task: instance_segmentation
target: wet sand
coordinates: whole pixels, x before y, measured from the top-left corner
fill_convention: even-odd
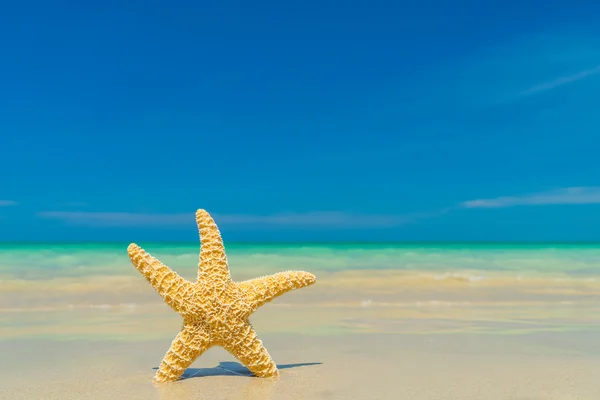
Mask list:
[[[181,325],[180,317],[166,306],[146,282],[137,275],[65,277],[40,281],[12,279],[3,281],[0,292],[0,359],[0,398],[13,399],[412,399],[475,399],[560,400],[600,398],[600,283],[593,278],[552,275],[517,276],[504,273],[489,273],[485,278],[469,275],[423,273],[415,271],[355,271],[317,272],[318,284],[286,295],[260,308],[251,320],[282,372],[278,380],[254,378],[225,351],[214,347],[200,357],[178,383],[155,386],[151,381],[156,368]]]
[[[600,350],[596,336],[569,333],[510,337],[456,334],[442,335],[397,335],[367,334],[319,336],[315,335],[263,335],[264,341],[279,364],[281,375],[278,380],[254,378],[226,352],[219,348],[210,349],[186,373],[183,380],[172,384],[152,385],[151,378],[168,342],[163,340],[132,343],[86,341],[62,342],[42,340],[2,341],[0,347],[4,360],[0,369],[4,399],[148,399],[180,400],[189,399],[512,399],[528,400],[571,399],[597,399],[600,395]]]

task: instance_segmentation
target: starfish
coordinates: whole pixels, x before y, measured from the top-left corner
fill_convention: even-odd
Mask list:
[[[232,281],[221,235],[212,217],[203,209],[196,211],[196,219],[199,231],[201,244],[197,280],[193,282],[188,281],[132,242],[128,247],[128,254],[132,263],[162,297],[166,303],[183,317],[183,326],[166,353],[154,378],[154,382],[170,382],[178,380],[184,372],[201,354],[214,345],[222,346],[258,377],[277,377],[279,373],[276,365],[258,337],[249,320],[250,315],[262,305],[291,290],[307,286],[316,282],[315,276],[309,272],[299,271],[288,271],[240,282]]]

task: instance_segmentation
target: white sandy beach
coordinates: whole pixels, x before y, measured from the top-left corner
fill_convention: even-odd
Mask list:
[[[151,381],[156,368],[180,326],[180,317],[167,307],[140,276],[86,276],[38,281],[6,280],[1,293],[3,323],[0,340],[0,385],[4,399],[294,399],[480,399],[559,400],[600,398],[600,312],[600,284],[594,280],[533,277],[516,281],[503,274],[482,280],[456,275],[425,274],[412,271],[321,271],[315,286],[289,293],[260,309],[251,320],[282,372],[278,380],[254,378],[225,351],[216,347],[203,354],[178,383],[155,386]]]
[[[262,338],[280,367],[281,377],[277,380],[249,377],[248,372],[220,348],[213,348],[201,357],[179,382],[154,386],[150,380],[167,344],[167,340],[130,343],[107,341],[73,341],[21,340],[0,342],[0,350],[4,359],[1,369],[2,399],[178,399],[424,399],[499,399],[540,400],[597,399],[600,394],[600,347],[595,335],[558,334],[502,337],[490,335],[403,335],[365,334],[320,336],[316,335],[267,335]]]

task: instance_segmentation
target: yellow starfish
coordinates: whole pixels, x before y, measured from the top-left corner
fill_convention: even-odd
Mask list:
[[[201,209],[196,212],[196,219],[200,235],[201,247],[197,281],[192,283],[186,280],[135,244],[130,244],[127,250],[132,263],[144,276],[169,305],[183,317],[183,326],[166,353],[154,378],[154,382],[168,382],[178,380],[184,372],[204,351],[215,345],[220,345],[230,352],[255,375],[261,377],[275,377],[279,374],[276,365],[258,337],[249,321],[249,317],[258,307],[291,290],[307,286],[314,283],[316,279],[313,274],[302,271],[289,271],[241,282],[233,282],[231,279],[223,242],[216,224],[207,211]]]

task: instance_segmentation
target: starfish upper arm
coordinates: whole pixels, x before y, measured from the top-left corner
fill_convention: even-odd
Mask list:
[[[210,275],[212,279],[225,283],[230,280],[230,274],[224,247],[220,232],[213,218],[205,210],[199,209],[196,213],[196,219],[199,231],[201,245],[200,254],[200,261],[198,275],[199,279],[202,274]]]
[[[182,311],[185,305],[184,296],[191,292],[192,284],[180,276],[175,272],[135,244],[131,244],[128,248],[128,254],[132,263],[144,276],[147,280],[163,298],[166,303],[178,312]]]
[[[248,312],[249,314],[264,304],[289,291],[307,286],[316,282],[315,276],[309,272],[299,271],[286,271],[237,283],[238,287],[240,288],[246,299],[246,303],[249,307]]]

